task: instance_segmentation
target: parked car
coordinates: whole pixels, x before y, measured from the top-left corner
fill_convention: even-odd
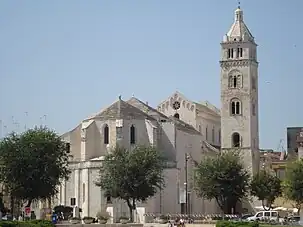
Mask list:
[[[290,216],[292,217],[288,217],[287,220],[287,224],[296,225],[298,225],[300,221],[300,216]]]
[[[252,216],[247,218],[248,221],[271,221],[278,222],[279,220],[279,216],[278,211],[274,211],[270,210],[271,211],[260,211],[256,213],[256,214]]]

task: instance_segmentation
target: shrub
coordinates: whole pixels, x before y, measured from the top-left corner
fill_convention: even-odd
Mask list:
[[[259,223],[255,222],[241,222],[225,221],[219,221],[216,223],[216,227],[259,227]]]
[[[0,221],[0,226],[3,227],[54,227],[54,223],[53,225],[52,222],[44,220],[33,220],[31,221]]]
[[[37,224],[41,227],[53,227],[54,225],[51,221],[45,220],[32,220],[28,222],[30,223]]]
[[[84,216],[82,220],[90,220],[95,218],[91,217],[85,216],[85,218]]]
[[[118,219],[123,220],[129,220],[129,218],[125,216],[122,216]]]
[[[160,215],[159,219],[168,220],[170,218],[166,215]]]
[[[97,219],[102,220],[108,220],[110,218],[110,214],[107,212],[103,212],[99,211],[96,215]]]

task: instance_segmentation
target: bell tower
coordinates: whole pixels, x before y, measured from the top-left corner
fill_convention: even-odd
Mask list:
[[[258,73],[257,46],[253,36],[244,22],[243,12],[239,5],[234,14],[234,21],[232,25],[221,43],[221,59],[220,63],[221,69],[221,133],[222,137],[221,142],[221,147],[222,151],[234,150],[236,149],[240,150],[246,167],[253,173],[259,170],[259,144],[258,109]]]

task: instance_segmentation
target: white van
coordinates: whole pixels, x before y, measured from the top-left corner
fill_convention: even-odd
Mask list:
[[[272,211],[260,211],[258,212],[253,216],[247,218],[248,221],[266,221],[264,220],[269,221],[279,221],[279,218],[278,211],[274,211],[270,210]]]

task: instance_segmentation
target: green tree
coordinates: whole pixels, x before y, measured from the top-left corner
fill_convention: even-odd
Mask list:
[[[33,200],[44,200],[49,199],[58,193],[57,187],[62,179],[68,179],[70,172],[68,168],[68,155],[66,151],[66,145],[56,133],[44,127],[31,129],[19,134],[13,133],[1,140],[0,145],[0,160],[1,162],[0,179],[5,186],[6,186],[13,197],[19,200],[26,201],[28,208]]]
[[[251,192],[251,195],[255,196],[260,200],[262,201],[262,205],[265,211],[267,209],[269,210],[274,202],[276,198],[277,198],[282,195],[282,193],[281,180],[276,176],[270,173],[265,170],[261,170],[259,173],[254,176],[251,182],[250,188]]]
[[[296,208],[298,208],[299,212],[300,212],[301,207],[303,204],[303,159],[294,162],[288,165],[286,169],[286,175],[285,179],[283,183],[283,196],[287,199],[293,202]]]
[[[101,187],[101,189],[105,191],[107,196],[111,196],[113,198],[118,198],[124,200],[127,204],[129,208],[129,213],[131,221],[133,220],[133,210],[136,209],[136,201],[142,202],[155,195],[160,188],[163,187],[164,181],[163,175],[164,161],[159,151],[152,147],[137,146],[134,150],[129,150],[119,147],[117,147],[105,156],[104,162],[100,171],[100,178],[96,185]]]
[[[236,210],[235,209],[237,202],[247,195],[249,180],[249,175],[241,161],[239,153],[236,151],[231,151],[229,152],[224,152],[217,156],[213,157],[207,157],[201,161],[196,168],[195,173],[195,190],[199,196],[209,200],[215,199],[217,203],[224,213],[231,213],[232,209]]]

